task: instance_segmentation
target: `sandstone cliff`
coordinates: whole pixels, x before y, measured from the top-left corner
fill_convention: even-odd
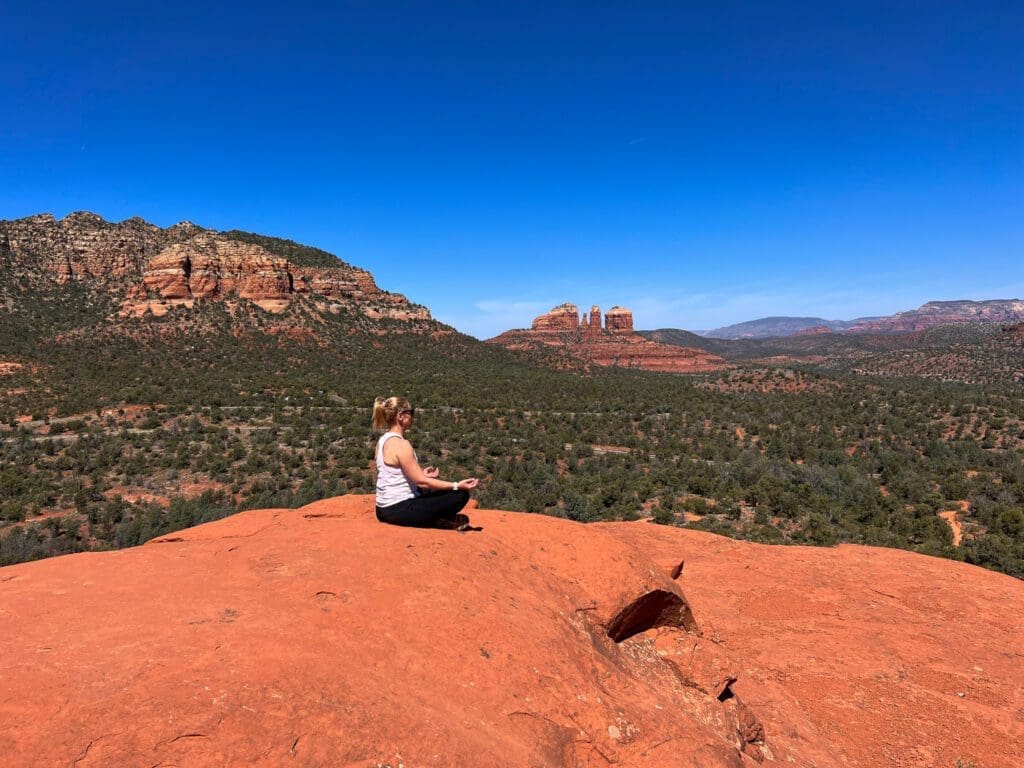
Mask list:
[[[1009,300],[968,301],[944,301],[928,302],[917,309],[898,313],[891,316],[862,321],[846,329],[846,333],[891,333],[924,330],[941,325],[968,323],[1012,323],[1024,320],[1024,301],[1013,299]]]
[[[272,250],[280,243],[287,254],[302,253],[303,247],[290,242],[235,232],[221,233],[184,222],[164,230],[137,218],[111,224],[95,214],[80,212],[58,221],[50,213],[12,221],[0,221],[0,267],[7,276],[14,276],[35,285],[60,284],[76,281],[108,292],[119,299],[121,316],[164,315],[173,307],[193,307],[198,300],[248,301],[273,314],[281,312],[294,300],[307,297],[328,309],[345,305],[375,319],[430,320],[427,308],[411,304],[405,297],[378,289],[371,274],[320,251],[312,264],[300,264]]]
[[[581,316],[576,305],[567,302],[534,319],[529,330],[510,330],[488,341],[513,350],[525,350],[543,347],[560,349],[587,362],[605,366],[614,366],[661,372],[690,373],[710,371],[729,367],[722,358],[699,349],[658,343],[647,339],[634,331],[632,312],[626,308],[614,307],[605,315],[603,328],[600,308],[593,305],[589,313]]]
[[[756,766],[926,768],[972,762],[980,768],[1014,768],[1024,763],[1024,625],[1024,583],[970,566],[893,550],[847,546],[831,549],[769,547],[641,522],[584,525],[540,516],[474,510],[479,533],[391,528],[375,522],[371,496],[326,499],[301,509],[254,511],[163,537],[136,549],[64,557],[0,569],[0,726],[6,766],[352,766],[622,766],[736,768]]]

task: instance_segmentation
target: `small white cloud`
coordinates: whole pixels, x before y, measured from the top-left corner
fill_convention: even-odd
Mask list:
[[[481,339],[491,338],[507,330],[530,327],[533,319],[561,302],[554,300],[484,299],[473,303],[472,307],[476,312],[466,311],[467,308],[459,308],[447,312],[438,310],[436,318],[463,332]]]

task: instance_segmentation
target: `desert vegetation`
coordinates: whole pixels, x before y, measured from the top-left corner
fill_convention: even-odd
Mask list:
[[[555,370],[541,356],[511,354],[438,326],[431,334],[411,333],[401,322],[371,321],[359,314],[321,314],[299,301],[280,317],[214,303],[153,318],[112,323],[104,298],[72,286],[9,301],[0,335],[0,360],[7,362],[0,383],[0,564],[78,551],[135,545],[164,532],[256,507],[294,507],[329,495],[373,491],[370,403],[376,394],[404,393],[417,405],[416,444],[421,458],[449,475],[479,474],[480,505],[592,521],[649,517],[659,523],[691,526],[758,541],[828,545],[849,542],[898,547],[968,561],[1024,578],[1024,405],[1012,383],[973,384],[827,370],[807,365],[749,363],[728,372],[689,377],[618,370]],[[937,513],[957,509],[965,540],[954,548],[949,525]]]
[[[998,323],[965,323],[933,327],[927,330],[903,333],[839,333],[759,339],[727,340],[700,337],[688,332],[671,329],[643,332],[646,337],[665,343],[700,347],[737,363],[806,366],[816,370],[858,375],[923,378],[931,380],[977,384],[1010,384],[1024,382],[1024,344],[1019,333]]]

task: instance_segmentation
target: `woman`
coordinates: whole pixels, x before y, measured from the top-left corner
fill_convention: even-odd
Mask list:
[[[444,481],[439,478],[439,471],[434,467],[421,468],[411,445],[404,434],[414,421],[415,413],[408,400],[396,397],[378,398],[374,401],[373,428],[387,430],[379,439],[376,450],[377,479],[376,486],[376,515],[381,522],[403,526],[455,528],[461,530],[470,530],[468,516],[459,513],[469,500],[469,491],[478,485],[478,478],[469,478],[458,481]]]

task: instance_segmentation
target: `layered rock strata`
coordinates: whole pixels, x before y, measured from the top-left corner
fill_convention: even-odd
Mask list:
[[[941,325],[969,323],[1012,323],[1024,321],[1024,301],[1016,299],[1004,300],[970,301],[966,300],[929,302],[914,310],[897,313],[893,315],[859,322],[847,329],[846,333],[895,333],[924,330]]]
[[[337,260],[337,265],[314,267],[297,265],[261,246],[184,221],[165,230],[136,218],[113,224],[94,214],[81,212],[56,220],[50,213],[12,221],[0,221],[0,268],[37,285],[60,284],[76,281],[109,291],[121,297],[121,316],[163,315],[174,307],[192,307],[199,300],[244,300],[275,314],[284,311],[294,299],[306,296],[327,306],[352,306],[368,317],[413,321],[431,320],[427,308],[411,304],[404,296],[379,290],[370,273]]]
[[[723,359],[702,350],[650,341],[634,331],[632,311],[622,307],[613,307],[604,317],[603,327],[600,307],[593,306],[588,314],[580,315],[577,305],[565,303],[534,319],[529,330],[523,329],[508,331],[488,341],[513,350],[526,350],[541,347],[558,348],[587,362],[603,366],[614,366],[652,371],[678,373],[697,373],[730,367]]]

